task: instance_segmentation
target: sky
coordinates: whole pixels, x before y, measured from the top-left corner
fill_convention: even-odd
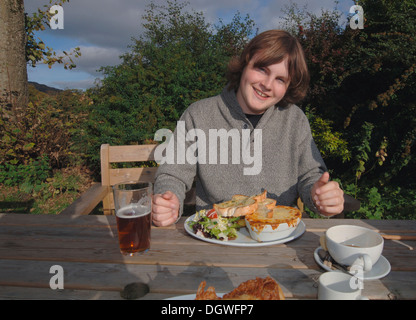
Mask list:
[[[61,89],[78,89],[83,90],[93,87],[102,77],[102,73],[98,71],[100,67],[118,65],[121,61],[119,56],[129,51],[128,47],[132,42],[132,38],[138,38],[143,32],[142,17],[152,0],[71,0],[62,6],[63,10],[63,29],[47,29],[37,34],[44,42],[48,46],[52,48],[58,53],[64,51],[69,52],[76,47],[80,47],[81,57],[73,60],[77,67],[71,70],[65,70],[63,66],[56,64],[50,69],[45,65],[39,64],[34,68],[28,65],[28,80]],[[319,15],[323,9],[331,10],[336,9],[347,14],[350,7],[355,3],[351,0],[339,0],[337,5],[334,0],[194,0],[188,0],[187,9],[202,12],[207,22],[218,23],[220,18],[226,23],[230,22],[233,17],[238,11],[243,18],[247,14],[253,19],[259,32],[280,27],[284,13],[282,9],[294,2],[302,9],[305,4],[308,11]],[[45,5],[51,6],[49,0],[24,0],[25,10],[29,15]],[[153,0],[153,4],[166,5],[166,0]],[[181,2],[186,0],[177,0]]]

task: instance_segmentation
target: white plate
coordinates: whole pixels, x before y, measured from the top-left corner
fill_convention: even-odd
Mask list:
[[[364,275],[364,280],[374,280],[382,278],[386,276],[391,270],[391,266],[389,262],[384,256],[380,256],[380,257],[376,264],[374,265],[370,271],[365,271],[363,277]],[[319,247],[314,251],[314,256],[315,260],[318,264],[320,266],[327,271],[336,271],[343,272],[339,270],[334,270],[327,266],[323,264],[323,262],[319,256],[317,252],[323,248]]]
[[[164,299],[165,300],[195,300],[196,296],[196,294],[186,294],[188,295],[184,295],[176,296]],[[221,298],[226,293],[216,293],[217,296]]]
[[[266,246],[285,243],[293,240],[301,236],[305,231],[306,227],[302,219],[294,231],[291,235],[285,238],[277,240],[264,242],[259,242],[251,238],[247,229],[243,226],[237,233],[237,238],[233,240],[225,241],[214,239],[205,238],[199,235],[196,235],[188,224],[188,222],[193,220],[195,214],[186,219],[184,226],[187,233],[196,238],[208,242],[218,244],[231,246],[250,247]]]

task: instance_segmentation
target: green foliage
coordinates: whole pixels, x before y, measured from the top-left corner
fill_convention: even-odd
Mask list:
[[[52,203],[57,213],[74,198],[83,183],[82,175],[66,172],[63,168],[81,164],[86,160],[93,172],[99,172],[99,146],[105,142],[115,145],[151,143],[157,129],[166,128],[173,130],[180,115],[193,102],[219,93],[225,84],[226,65],[231,57],[239,54],[244,46],[256,32],[254,21],[248,16],[242,17],[238,12],[228,25],[221,20],[215,25],[208,23],[202,13],[188,10],[189,3],[168,0],[165,5],[150,4],[143,15],[145,32],[141,37],[132,40],[129,52],[123,54],[120,65],[101,68],[104,78],[101,84],[84,94],[73,91],[66,91],[54,96],[31,92],[31,102],[25,110],[0,110],[0,185],[19,188],[19,192],[26,192],[39,201],[34,205],[33,212],[47,212]],[[416,131],[416,37],[416,3],[412,0],[395,1],[383,0],[364,0],[355,2],[363,7],[366,21],[363,29],[352,30],[337,11],[323,11],[319,16],[293,4],[287,8],[284,27],[297,36],[304,48],[311,75],[310,91],[301,106],[309,119],[313,136],[331,172],[331,177],[340,182],[344,191],[361,201],[361,209],[345,215],[351,218],[382,219],[415,219],[416,191],[415,151]],[[45,11],[40,11],[26,20],[28,38],[27,59],[33,66],[42,61],[51,65],[55,62],[66,63],[69,69],[74,62],[58,56],[39,39],[35,37],[35,32],[43,29],[50,19]]]
[[[49,11],[50,7],[53,5],[62,5],[70,0],[50,0],[50,5],[43,5],[44,9],[38,8],[38,12],[35,12],[31,17],[25,12],[25,26],[27,38],[26,47],[26,60],[33,68],[40,62],[48,65],[50,69],[54,63],[63,64],[65,69],[71,69],[76,67],[72,57],[77,58],[82,55],[79,47],[74,48],[70,54],[64,51],[62,56],[58,56],[52,48],[46,46],[44,42],[37,36],[36,32],[45,30],[45,26],[49,26],[49,22],[52,16]]]
[[[192,102],[218,94],[225,84],[225,76],[226,66],[231,56],[240,51],[253,32],[254,23],[248,16],[243,18],[237,13],[231,23],[225,24],[220,21],[217,27],[207,23],[202,13],[185,11],[187,4],[174,1],[168,1],[167,6],[151,3],[143,16],[145,32],[142,37],[135,39],[130,47],[131,51],[122,56],[122,62],[119,66],[101,68],[104,76],[101,86],[89,91],[94,103],[90,110],[90,120],[87,127],[91,160],[98,163],[99,147],[102,143],[119,144],[140,144],[152,141],[155,132],[161,128],[174,129],[180,116]]]
[[[356,160],[355,167],[355,175],[357,179],[360,179],[362,174],[366,171],[365,165],[369,160],[370,156],[369,154],[371,151],[371,147],[370,143],[372,134],[374,127],[372,123],[364,122],[360,131],[354,137],[354,146],[355,162]]]
[[[28,193],[32,192],[27,188],[36,189],[43,184],[50,175],[52,171],[47,157],[43,157],[36,160],[30,159],[29,164],[15,164],[14,161],[0,165],[0,184],[3,184],[7,186],[18,186],[22,185],[24,190]]]
[[[333,122],[329,120],[326,120],[321,117],[317,116],[313,110],[307,105],[305,113],[310,123],[312,135],[324,159],[330,157],[335,159],[339,159],[343,162],[349,161],[351,157],[351,153],[348,149],[348,144],[346,140],[342,139],[342,134],[338,132],[332,132],[332,126]]]
[[[364,29],[352,30],[347,22],[340,20],[341,15],[335,11],[323,11],[320,16],[307,12],[306,8],[300,9],[295,5],[288,6],[285,27],[298,37],[304,48],[311,74],[311,86],[309,95],[303,104],[304,108],[314,106],[314,118],[311,124],[315,139],[320,140],[319,131],[325,132],[326,128],[325,124],[319,123],[318,117],[330,123],[334,131],[347,142],[351,157],[342,163],[336,159],[335,153],[343,151],[339,147],[325,159],[328,165],[350,190],[352,194],[362,201],[362,206],[356,217],[377,218],[386,218],[388,211],[408,216],[404,207],[405,197],[414,196],[416,176],[415,167],[416,118],[414,97],[416,96],[416,44],[415,31],[416,3],[412,1],[365,0],[356,2],[363,7],[365,19]],[[325,143],[317,142],[322,153],[326,154]]]
[[[414,212],[414,208],[416,204],[416,190],[412,189],[403,189],[399,187],[389,186],[378,188],[369,186],[367,187],[363,187],[358,190],[357,198],[361,201],[361,206],[359,210],[355,212],[347,213],[345,218],[366,219],[416,219]],[[349,194],[355,193],[357,192],[355,183],[348,185],[344,185],[344,191]]]
[[[289,31],[298,38],[304,49],[311,77],[309,94],[304,104],[311,103],[321,111],[323,103],[331,105],[332,101],[326,101],[331,90],[338,88],[345,77],[349,72],[343,64],[348,59],[350,51],[342,35],[343,31],[339,25],[340,13],[336,11],[323,10],[319,16],[314,13],[308,12],[306,6],[300,10],[295,3],[286,7],[283,27]],[[324,117],[330,119],[333,117]]]
[[[44,201],[54,197],[60,194],[69,193],[76,195],[80,188],[81,179],[79,175],[73,174],[68,174],[64,171],[56,171],[55,174],[49,164],[47,156],[36,160],[30,160],[28,164],[21,164],[15,165],[8,163],[0,166],[0,185],[7,187],[18,187],[20,192],[27,194],[36,199],[41,199]]]
[[[86,187],[86,177],[78,168],[70,169],[52,170],[48,163],[48,158],[42,158],[25,165],[21,164],[17,165],[6,164],[0,166],[0,209],[4,212],[14,212],[38,214],[57,214],[74,201],[78,196]]]
[[[54,168],[62,167],[74,162],[82,155],[82,139],[83,135],[82,128],[78,126],[86,116],[84,109],[89,102],[85,96],[75,91],[68,90],[53,96],[50,96],[38,93],[32,87],[31,92],[30,102],[25,109],[14,108],[11,112],[5,109],[0,111],[0,164],[8,164],[18,165],[30,164],[33,159],[38,159],[47,156],[50,166]],[[77,143],[74,147],[74,142],[79,142]]]

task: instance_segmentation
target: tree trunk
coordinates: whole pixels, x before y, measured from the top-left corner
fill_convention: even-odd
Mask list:
[[[21,108],[26,106],[28,101],[28,90],[27,67],[25,54],[26,38],[24,8],[24,0],[1,0],[0,3],[0,106],[9,110]]]

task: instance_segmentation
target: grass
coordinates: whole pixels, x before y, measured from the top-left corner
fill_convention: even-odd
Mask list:
[[[31,210],[35,201],[31,196],[19,190],[18,187],[6,187],[2,186],[0,190],[0,213],[30,213]]]
[[[36,188],[28,188],[22,185],[18,186],[10,186],[0,185],[0,213],[38,214],[58,214],[80,196],[84,191],[90,187],[93,182],[91,175],[85,168],[79,167],[56,170],[53,176]]]

